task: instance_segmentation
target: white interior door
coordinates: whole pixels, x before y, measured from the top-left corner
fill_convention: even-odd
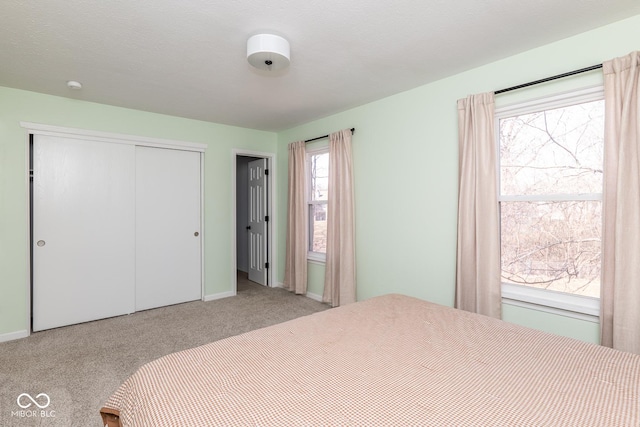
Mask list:
[[[33,277],[33,330],[36,331],[134,312],[134,288],[135,272],[134,257],[135,146],[58,137],[35,135],[33,149]]]
[[[267,159],[259,159],[249,162],[249,273],[249,280],[256,282],[262,285],[266,285],[266,279],[267,271],[266,267],[267,257],[267,228],[265,219],[267,214],[266,203],[266,183],[265,170],[267,167]]]
[[[196,152],[146,147],[136,147],[136,296],[135,309],[142,310],[200,299],[202,295],[201,285],[200,184],[200,153]]]

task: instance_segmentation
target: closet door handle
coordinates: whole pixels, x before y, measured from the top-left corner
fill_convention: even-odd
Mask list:
[[[194,236],[197,237],[199,236],[199,232],[195,231],[197,232],[194,232]]]
[[[36,245],[39,247],[41,247],[45,246],[46,242],[44,240],[41,240],[37,241]]]

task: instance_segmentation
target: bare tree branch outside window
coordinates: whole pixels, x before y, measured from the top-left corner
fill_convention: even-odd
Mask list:
[[[511,117],[500,120],[500,192],[502,282],[531,286],[589,296],[599,297],[601,258],[601,208],[604,125],[604,101],[595,101],[572,106]]]
[[[328,187],[329,157],[328,152],[310,155],[309,161],[310,173],[309,222],[309,249],[311,252],[326,253],[327,217]]]

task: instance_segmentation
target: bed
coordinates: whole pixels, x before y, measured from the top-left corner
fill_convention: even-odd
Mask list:
[[[165,356],[143,366],[122,384],[101,409],[102,422],[110,427],[147,426],[216,426],[220,425],[263,426],[573,426],[640,426],[640,356],[538,331],[410,297],[394,294],[373,298]]]

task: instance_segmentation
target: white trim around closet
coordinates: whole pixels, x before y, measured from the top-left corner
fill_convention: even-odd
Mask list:
[[[206,144],[174,140],[140,136],[89,130],[63,127],[27,122],[20,122],[20,126],[28,130],[30,134],[39,135],[45,135],[61,137],[90,139],[95,141],[135,145],[161,148],[176,149],[190,151],[204,152],[207,146]]]
[[[28,192],[30,187],[30,135],[42,135],[62,137],[77,139],[87,139],[95,141],[179,150],[187,151],[200,152],[201,196],[200,221],[201,243],[201,300],[216,299],[222,297],[217,295],[211,296],[205,295],[204,238],[204,164],[204,154],[207,144],[149,137],[64,127],[21,121],[19,125],[27,131],[25,145],[25,184]],[[26,323],[27,329],[7,334],[0,335],[0,342],[13,340],[30,336],[31,332],[31,238],[30,227],[26,227],[26,278]],[[30,215],[31,204],[29,196],[26,196],[26,220],[29,225],[31,220]]]

